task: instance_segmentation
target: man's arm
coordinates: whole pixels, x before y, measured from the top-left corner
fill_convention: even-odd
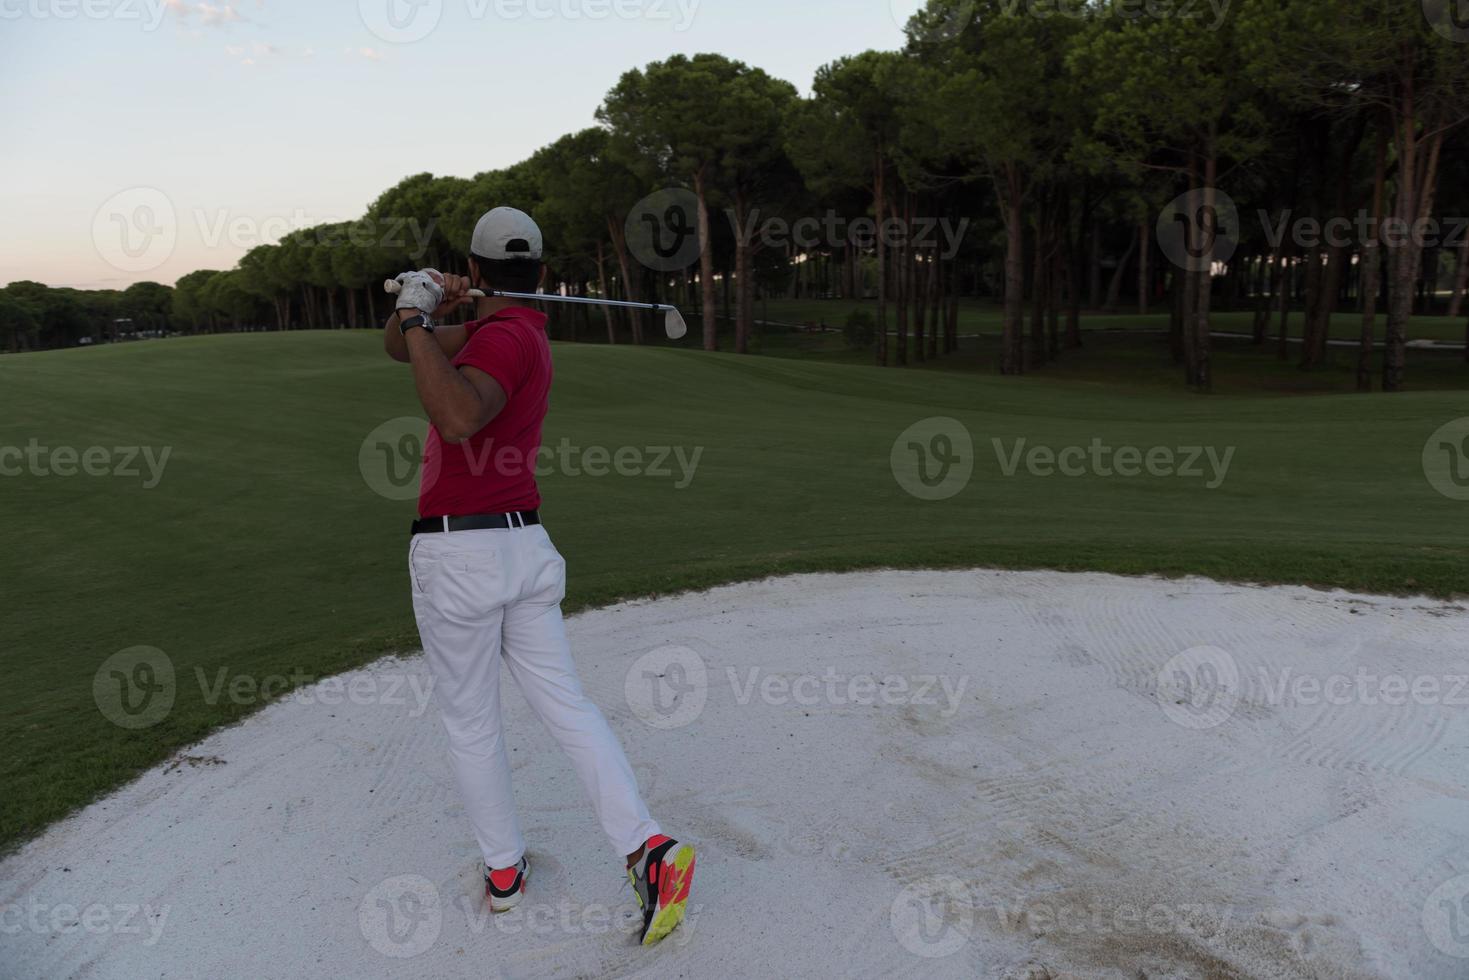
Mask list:
[[[432,423],[445,441],[454,444],[464,442],[482,429],[502,411],[508,400],[503,387],[490,375],[474,367],[464,366],[456,369],[434,336],[421,329],[413,329],[404,337],[419,397]]]
[[[399,313],[395,312],[384,325],[384,344],[387,355],[396,361],[406,363],[410,361],[408,344],[399,327],[400,319]],[[452,326],[436,325],[433,335],[446,357],[451,360],[463,349],[468,339],[467,329],[462,325]]]

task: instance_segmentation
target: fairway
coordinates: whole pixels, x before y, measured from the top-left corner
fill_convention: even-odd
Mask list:
[[[1377,397],[1203,397],[1168,391],[1131,392],[1034,376],[1021,381],[963,372],[904,372],[782,358],[744,358],[667,349],[557,345],[557,384],[545,444],[574,446],[580,465],[544,476],[545,520],[569,563],[570,608],[778,573],[875,567],[1007,566],[1207,576],[1449,596],[1469,591],[1463,505],[1438,493],[1425,478],[1421,455],[1431,433],[1465,412],[1460,392]],[[3,613],[10,696],[0,727],[5,744],[0,839],[9,846],[282,691],[368,661],[384,651],[417,649],[404,564],[414,503],[379,496],[359,470],[359,448],[382,423],[418,413],[410,374],[383,357],[377,333],[338,331],[191,338],[0,358],[0,445],[78,450],[146,447],[167,461],[155,487],[146,475],[69,476],[29,471],[0,479],[10,521],[0,559],[7,587]],[[98,710],[92,682],[109,656],[140,645],[164,650],[178,674],[177,701],[163,722],[137,731],[116,726]],[[1223,478],[1182,476],[1062,475],[1043,466],[1005,470],[1017,452],[1093,445],[1114,449],[1211,448],[1231,461]],[[911,427],[940,416],[955,419],[973,436],[973,477],[952,498],[926,502],[903,490],[890,461],[897,438]],[[645,471],[661,453],[668,475],[588,475],[589,449],[636,449]],[[916,430],[926,446],[939,422]],[[675,460],[698,461],[690,477]]]

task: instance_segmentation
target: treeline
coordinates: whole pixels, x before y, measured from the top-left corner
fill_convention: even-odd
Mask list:
[[[50,287],[35,281],[17,281],[0,290],[0,349],[12,352],[29,349],[67,347],[86,342],[100,342],[134,336],[162,334],[174,328],[174,288],[152,282],[138,283],[124,290],[83,290]]]
[[[570,293],[677,302],[702,320],[704,346],[748,350],[760,295],[875,298],[874,359],[887,366],[939,358],[956,348],[958,297],[987,295],[1003,302],[1002,372],[1035,372],[1083,343],[1082,308],[1169,312],[1172,352],[1191,388],[1211,388],[1211,314],[1220,309],[1253,311],[1254,337],[1311,370],[1326,363],[1332,314],[1359,315],[1359,386],[1401,389],[1413,315],[1459,312],[1469,260],[1461,217],[1469,214],[1469,38],[1444,5],[1406,0],[1238,0],[1226,9],[1179,0],[932,0],[909,24],[905,50],[847,56],[818,70],[809,99],[763,71],[717,55],[678,56],[626,73],[601,104],[597,127],[566,136],[517,165],[467,179],[416,175],[382,194],[359,221],[302,230],[249,252],[234,270],[185,276],[174,295],[174,321],[196,330],[269,321],[275,328],[375,324],[386,312],[380,280],[415,265],[464,271],[463,247],[480,212],[507,203],[536,214],[546,232],[553,276]],[[569,329],[620,343],[652,337],[636,314],[578,312]],[[664,241],[686,231],[705,244],[676,269],[662,263]]]

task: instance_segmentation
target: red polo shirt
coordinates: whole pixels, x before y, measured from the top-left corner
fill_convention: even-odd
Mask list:
[[[499,383],[508,397],[507,405],[490,423],[463,444],[446,444],[432,424],[425,444],[419,508],[420,517],[466,516],[537,509],[541,501],[534,474],[553,375],[550,347],[545,331],[546,315],[528,308],[510,307],[467,325],[468,341],[453,362],[456,367],[467,365],[485,372]]]

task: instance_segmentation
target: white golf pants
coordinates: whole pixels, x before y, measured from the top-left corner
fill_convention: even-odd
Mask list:
[[[500,696],[501,660],[532,709],[569,757],[591,801],[602,827],[620,855],[632,854],[659,831],[640,796],[629,762],[603,715],[581,690],[559,608],[565,593],[565,564],[542,525],[519,528],[416,535],[411,541],[409,559],[415,614],[426,657],[434,678],[434,697],[448,735],[450,763],[487,867],[510,868],[524,855],[525,847],[512,796],[511,769],[502,727]]]

